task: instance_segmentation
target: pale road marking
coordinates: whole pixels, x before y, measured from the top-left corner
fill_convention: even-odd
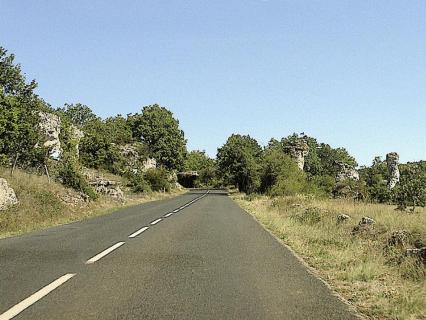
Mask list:
[[[87,264],[91,264],[99,260],[110,253],[118,248],[124,244],[126,243],[124,242],[119,242],[114,245],[103,251],[90,259],[85,263]]]
[[[176,209],[172,212],[175,213],[176,213],[180,210],[178,209]]]
[[[166,218],[169,217],[175,213],[171,212],[165,215]]]
[[[129,234],[129,238],[133,238],[137,236],[148,229],[150,228],[148,227],[144,227],[140,229],[130,235]]]
[[[2,314],[0,316],[0,320],[7,320],[11,319],[42,298],[76,275],[77,274],[66,274],[44,287],[27,298],[14,306]]]
[[[150,223],[152,225],[154,225],[160,222],[161,221],[163,220],[160,218]]]

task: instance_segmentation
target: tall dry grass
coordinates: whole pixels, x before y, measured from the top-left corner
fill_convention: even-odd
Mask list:
[[[171,193],[166,193],[154,192],[147,194],[138,194],[126,193],[126,200],[123,202],[115,200],[109,197],[101,196],[97,201],[83,202],[73,204],[63,201],[64,197],[79,197],[75,191],[66,188],[60,184],[53,181],[49,182],[47,177],[27,173],[17,169],[12,176],[10,170],[0,167],[0,177],[5,178],[14,190],[20,203],[4,211],[0,211],[0,238],[16,235],[56,225],[73,222],[100,215],[109,213],[119,208],[123,207],[166,198],[182,193],[184,191],[175,191]],[[110,179],[118,180],[121,178],[108,175]]]
[[[411,247],[425,245],[426,241],[426,209],[419,209],[414,213],[397,212],[393,206],[353,202],[342,200],[319,200],[302,196],[271,199],[263,196],[249,197],[237,194],[233,196],[235,200],[269,230],[284,241],[325,279],[339,293],[364,314],[374,319],[426,319],[426,267],[418,259],[406,256],[406,249]],[[353,230],[364,215],[373,218],[376,222],[373,227],[368,227],[353,234]],[[403,230],[409,235],[404,244],[392,245],[391,239],[393,231]],[[336,223],[336,216],[341,213],[348,214],[351,218],[343,223]]]

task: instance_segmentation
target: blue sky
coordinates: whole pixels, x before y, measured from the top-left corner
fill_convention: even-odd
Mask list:
[[[185,132],[189,149],[204,149],[212,156],[233,132],[253,135],[263,145],[272,137],[280,138],[295,132],[304,132],[336,147],[343,146],[362,164],[370,164],[374,156],[399,151],[402,161],[426,160],[426,1],[359,0],[349,1],[260,0],[114,1],[42,1],[0,0],[0,45],[13,52],[29,79],[35,78],[39,83],[38,93],[53,106],[61,106],[65,103],[80,102],[86,104],[102,117],[139,111],[143,105],[158,103],[172,110]]]

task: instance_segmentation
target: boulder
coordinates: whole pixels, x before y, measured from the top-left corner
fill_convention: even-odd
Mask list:
[[[97,193],[109,196],[118,200],[124,200],[124,194],[119,184],[115,181],[107,179],[100,175],[88,169],[83,169],[83,173],[89,184],[89,185],[93,187]]]
[[[59,136],[61,132],[61,121],[60,117],[54,114],[45,112],[39,112],[40,121],[39,126],[40,131],[44,138],[43,146],[48,148],[49,157],[55,160],[59,160],[62,154],[62,150],[60,141]]]
[[[12,206],[16,204],[18,204],[18,200],[14,191],[10,186],[6,180],[7,179],[1,178],[0,179],[0,211],[5,210]]]
[[[395,247],[403,247],[408,246],[411,235],[411,233],[405,230],[398,230],[393,232],[388,240],[388,246]]]
[[[348,221],[350,218],[350,216],[346,214],[342,213],[338,214],[336,217],[338,225],[340,223],[342,223]]]
[[[359,174],[357,170],[352,166],[341,161],[336,161],[335,164],[338,168],[338,172],[336,177],[336,181],[352,180],[357,181],[360,179]]]
[[[300,170],[303,170],[305,161],[305,157],[308,155],[309,151],[309,147],[307,143],[303,137],[298,139],[294,142],[285,147],[285,152],[291,156],[296,162]]]
[[[78,159],[79,155],[79,145],[81,140],[84,136],[84,132],[80,130],[80,129],[73,125],[71,125],[71,131],[72,139],[74,140],[75,144],[75,153]]]
[[[389,174],[388,187],[388,189],[393,189],[400,180],[400,173],[398,165],[399,163],[399,157],[398,153],[394,152],[393,152],[386,154],[386,161]]]
[[[418,258],[423,264],[426,264],[426,247],[421,247],[423,248],[411,248],[406,250],[406,255]]]
[[[362,217],[362,218],[359,223],[359,225],[372,225],[376,223],[375,220],[369,217]]]

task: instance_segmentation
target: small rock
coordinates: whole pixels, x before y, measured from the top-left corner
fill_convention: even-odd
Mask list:
[[[398,230],[393,232],[388,240],[388,245],[391,246],[399,246],[403,247],[407,245],[408,244],[411,233],[405,230]]]
[[[360,220],[359,225],[371,225],[376,223],[375,220],[369,217],[362,217],[361,222]]]
[[[350,219],[350,216],[346,214],[342,213],[340,215],[339,213],[336,217],[337,221],[337,223],[342,223]]]
[[[421,247],[423,248],[411,248],[406,250],[406,255],[409,256],[415,257],[417,258],[425,264],[426,264],[426,247]]]
[[[18,200],[14,191],[10,186],[7,181],[3,178],[0,178],[0,211],[5,210],[12,206],[16,204],[18,204]]]

